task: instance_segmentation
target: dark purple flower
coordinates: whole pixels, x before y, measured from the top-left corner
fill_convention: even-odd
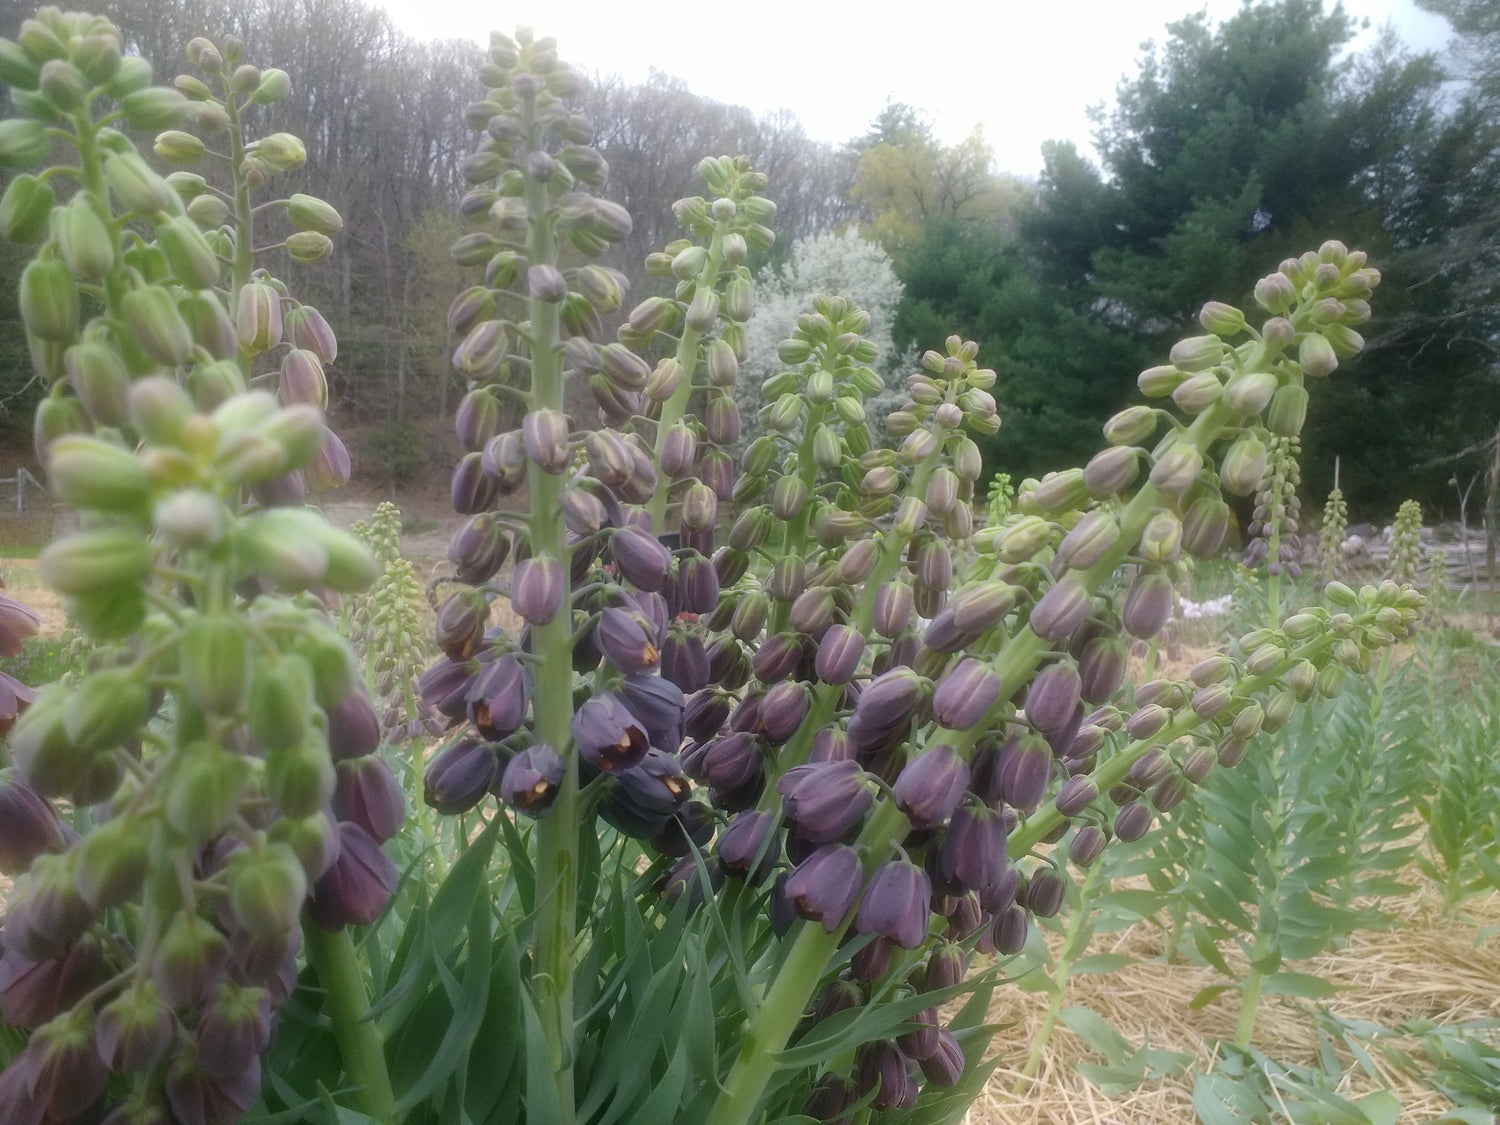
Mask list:
[[[767,684],[775,683],[788,677],[803,658],[806,651],[804,638],[796,632],[788,631],[771,635],[759,646],[751,660],[752,667],[757,678]]]
[[[244,987],[227,982],[221,984],[213,1001],[200,1017],[195,1033],[197,1065],[209,1075],[224,1080],[233,1079],[245,1070],[246,1060],[260,1054],[268,1044],[271,1030],[271,997],[264,988]]]
[[[696,739],[706,739],[718,734],[729,715],[734,697],[716,688],[704,688],[687,700],[683,720],[684,730],[688,737]]]
[[[517,562],[511,584],[511,604],[514,611],[531,625],[544,625],[552,621],[563,608],[566,577],[562,563],[558,559],[542,554]]]
[[[683,612],[705,614],[712,612],[718,604],[721,586],[717,571],[711,562],[700,553],[694,553],[680,560],[678,570],[678,582]]]
[[[544,743],[537,743],[519,752],[506,764],[499,782],[499,796],[508,807],[538,819],[544,817],[550,810],[565,773],[565,763],[552,747]]]
[[[815,669],[819,679],[826,683],[838,685],[848,682],[856,673],[864,656],[866,644],[865,638],[850,625],[833,625],[824,634],[819,644],[815,662]]]
[[[858,1101],[858,1092],[852,1080],[844,1076],[826,1072],[818,1081],[802,1108],[802,1114],[817,1122],[837,1122],[845,1120],[846,1111]]]
[[[21,1060],[15,1064],[29,1071],[29,1092],[55,1120],[78,1120],[103,1092],[108,1078],[108,1071],[95,1048],[92,1013],[86,1009],[74,1009],[55,1018],[34,1032]]]
[[[401,827],[406,815],[404,792],[384,759],[375,754],[338,762],[335,787],[331,802],[336,819],[355,822],[380,843],[393,838]]]
[[[718,838],[716,853],[724,872],[730,876],[762,879],[774,871],[780,857],[780,841],[774,830],[775,819],[772,813],[750,810],[737,813]]]
[[[967,959],[963,946],[951,942],[939,941],[933,948],[923,968],[919,988],[920,992],[933,992],[952,987],[964,979],[967,967]]]
[[[603,693],[587,699],[574,714],[571,724],[571,731],[580,756],[592,765],[609,772],[625,769],[640,763],[649,745],[648,736],[644,726],[615,694]]]
[[[1107,836],[1099,825],[1089,824],[1078,827],[1069,846],[1069,859],[1080,867],[1088,868],[1099,857],[1107,843]]]
[[[1029,721],[1042,731],[1056,730],[1070,721],[1079,701],[1081,688],[1079,672],[1070,660],[1064,659],[1048,665],[1038,671],[1028,690],[1026,698],[1026,715]]]
[[[701,777],[712,788],[717,803],[738,806],[750,803],[758,796],[764,780],[764,755],[759,739],[748,731],[737,731],[716,739],[705,748],[698,767]]]
[[[650,532],[637,527],[627,526],[616,531],[610,540],[609,548],[611,558],[623,577],[643,591],[660,591],[666,582],[670,569],[671,559],[668,550]]]
[[[957,1085],[963,1075],[966,1061],[962,1050],[952,1032],[945,1028],[938,1028],[935,1048],[931,1055],[919,1060],[919,1065],[924,1075],[932,1085],[943,1088],[949,1088]]]
[[[1040,804],[1051,778],[1053,756],[1047,743],[1029,731],[1010,737],[1002,749],[998,780],[1000,793],[1005,802],[1027,815]]]
[[[839,929],[858,898],[863,878],[862,866],[857,852],[845,845],[829,845],[820,848],[798,865],[787,881],[786,892],[799,917],[820,922],[828,934]]]
[[[1052,917],[1058,912],[1065,898],[1068,880],[1061,872],[1049,866],[1044,866],[1032,873],[1024,889],[1021,905],[1038,917]]]
[[[874,605],[873,622],[876,632],[888,639],[894,639],[903,633],[910,622],[913,609],[913,593],[910,586],[896,582],[887,582],[877,589]]]
[[[759,729],[772,744],[783,743],[792,736],[801,725],[809,710],[811,701],[806,685],[795,681],[782,681],[770,687],[761,702],[757,717]]]
[[[984,891],[997,883],[1007,869],[1007,825],[1000,813],[983,805],[965,803],[954,811],[947,831],[937,851],[935,867],[939,889],[947,893],[961,893],[965,891]]]
[[[1089,641],[1084,647],[1079,657],[1080,697],[1091,704],[1104,704],[1117,693],[1124,679],[1128,658],[1124,644],[1115,637],[1099,637]]]
[[[782,794],[786,817],[795,836],[814,844],[828,844],[843,838],[861,819],[874,801],[873,789],[861,766],[851,758],[809,764],[788,769],[777,781],[777,791]]]
[[[486,742],[465,738],[442,749],[429,760],[423,776],[423,799],[428,806],[445,815],[456,815],[472,808],[488,793],[500,770],[500,760],[494,748]]]
[[[477,674],[467,694],[467,715],[486,741],[498,741],[514,733],[525,720],[532,689],[532,674],[515,654],[507,653],[496,658]]]
[[[934,615],[922,635],[922,643],[932,652],[948,654],[956,652],[973,639],[973,635],[958,625],[955,612],[950,608],[945,608]]]
[[[889,972],[893,946],[890,940],[876,935],[851,957],[850,971],[856,979],[871,983],[881,980]]]
[[[73,1006],[82,996],[107,979],[108,971],[97,939],[86,934],[61,957],[34,961],[8,951],[0,955],[0,1019],[12,1027],[32,1030]]]
[[[380,723],[370,696],[363,687],[357,687],[326,712],[328,723],[328,748],[335,762],[374,753],[380,743]]]
[[[349,822],[341,822],[338,827],[340,842],[339,854],[330,867],[315,883],[309,908],[313,920],[326,929],[338,930],[349,924],[369,925],[380,916],[395,889],[399,872],[378,843],[363,828]]]
[[[1091,605],[1091,594],[1082,584],[1071,579],[1062,579],[1055,583],[1034,606],[1027,620],[1031,630],[1045,641],[1057,642],[1068,636],[1087,618]]]
[[[444,656],[425,671],[417,681],[418,696],[423,704],[454,721],[466,718],[468,709],[468,694],[482,665],[477,661],[456,661]]]
[[[892,788],[897,805],[916,828],[930,827],[945,821],[957,806],[969,782],[969,769],[951,745],[940,744],[925,751],[905,766]]]
[[[147,979],[134,982],[97,1013],[95,1032],[96,1049],[102,1061],[112,1070],[118,1073],[152,1069],[173,1043],[177,1022],[170,1008],[162,999],[153,983]]]
[[[1055,800],[1056,807],[1064,816],[1071,817],[1079,815],[1098,799],[1099,794],[1097,786],[1091,777],[1084,775],[1069,777],[1060,789]]]
[[[931,883],[925,871],[906,860],[891,860],[881,865],[872,876],[859,909],[858,931],[884,937],[905,949],[915,949],[921,946],[928,936],[931,898]]]
[[[701,851],[707,847],[712,838],[716,823],[713,810],[706,804],[700,801],[689,800],[682,803],[663,828],[650,839],[651,846],[664,855],[675,856],[688,856],[695,850]]]
[[[1011,956],[1020,952],[1025,946],[1029,928],[1029,921],[1026,909],[1018,904],[1012,904],[996,915],[991,927],[991,939],[997,952],[1004,956]]]
[[[496,481],[483,470],[482,455],[478,453],[469,453],[462,458],[452,476],[450,494],[452,506],[460,515],[473,515],[486,511],[493,505],[498,492]]]
[[[917,715],[927,696],[928,681],[909,668],[899,666],[875,678],[862,692],[855,709],[855,715],[873,727],[889,731],[904,725]]]
[[[663,831],[681,807],[692,788],[683,775],[682,767],[674,756],[652,746],[638,765],[619,771],[614,775],[615,781],[600,807],[600,815],[610,824],[627,835],[646,840]]]
[[[594,631],[595,643],[605,658],[619,670],[628,674],[654,667],[661,660],[650,623],[637,612],[625,608],[611,607],[604,610]]]
[[[683,691],[671,680],[656,675],[639,674],[627,676],[618,689],[619,696],[645,728],[651,745],[674,754],[681,745],[685,706]]]
[[[903,1109],[915,1105],[919,1091],[908,1070],[908,1060],[892,1041],[880,1041],[866,1044],[859,1048],[856,1058],[857,1084],[862,1095],[875,1094],[870,1103],[876,1110]]]
[[[460,581],[473,584],[485,583],[497,572],[509,553],[510,542],[496,513],[484,512],[471,517],[449,542],[447,557],[455,566],[456,574]]]
[[[929,1008],[912,1017],[909,1022],[914,1025],[913,1029],[902,1034],[896,1041],[901,1052],[909,1058],[918,1061],[928,1058],[937,1050],[940,1024],[937,1009]]]
[[[1114,835],[1123,842],[1130,842],[1141,839],[1150,828],[1153,820],[1153,811],[1149,806],[1137,801],[1125,804],[1117,813],[1114,825]]]
[[[744,685],[750,676],[751,666],[741,644],[734,637],[721,637],[709,646],[706,653],[709,665],[708,682],[715,683],[725,690],[733,691]]]
[[[522,420],[523,443],[529,459],[545,472],[556,474],[561,472],[568,467],[572,459],[568,443],[568,419],[558,411],[547,409],[536,409],[527,413]]]
[[[988,712],[1004,690],[1000,678],[981,661],[971,657],[965,657],[941,679],[937,687],[933,700],[933,713],[936,720],[949,729],[963,731],[973,729]]]
[[[1143,640],[1149,640],[1157,634],[1171,615],[1173,607],[1173,589],[1170,579],[1161,571],[1141,569],[1127,593],[1122,614],[1122,622],[1130,634]]]
[[[174,1058],[166,1076],[165,1090],[174,1121],[184,1125],[220,1125],[240,1119],[259,1096],[261,1081],[260,1058],[256,1056],[249,1057],[242,1072],[227,1080],[214,1078],[197,1066],[191,1052],[183,1052]]]
[[[35,857],[45,852],[60,852],[67,846],[62,823],[50,803],[34,792],[13,767],[0,769],[0,871],[8,875],[16,875],[28,868]]]

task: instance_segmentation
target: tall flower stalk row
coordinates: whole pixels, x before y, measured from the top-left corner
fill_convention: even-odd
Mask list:
[[[258,251],[309,261],[326,256],[338,215],[310,197],[251,201],[303,155],[295,137],[246,131],[290,79],[243,63],[237,41],[190,43],[195,72],[157,88],[108,22],[44,9],[0,55],[24,118],[0,124],[0,164],[31,165],[65,143],[79,158],[12,181],[0,206],[0,230],[42,246],[22,280],[21,309],[48,395],[37,436],[55,493],[81,512],[83,530],[47,550],[40,569],[99,647],[78,688],[42,690],[10,733],[16,786],[94,810],[85,837],[72,842],[39,810],[0,852],[26,865],[0,934],[0,1002],[31,1040],[0,1081],[0,1109],[29,1123],[109,1110],[112,1121],[233,1121],[256,1104],[272,1022],[304,965],[297,1042],[331,1036],[337,1061],[315,1086],[374,1120],[424,1119],[481,1096],[560,1123],[628,1114],[722,1125],[801,1114],[822,1122],[905,1112],[940,1121],[976,1094],[986,1074],[981,957],[1012,955],[1111,841],[1138,839],[1213,769],[1235,765],[1260,731],[1275,731],[1414,626],[1423,598],[1408,587],[1328,587],[1327,600],[1252,631],[1181,679],[1156,677],[1122,699],[1128,637],[1149,642],[1165,625],[1185,562],[1219,550],[1233,497],[1275,484],[1274,519],[1313,382],[1356,353],[1379,272],[1336,241],[1285,263],[1256,286],[1257,320],[1218,302],[1139,386],[1150,401],[1113,416],[1089,464],[1019,484],[1011,509],[975,525],[980,437],[1000,429],[996,376],[958,336],[924,355],[887,427],[896,448],[873,444],[864,400],[881,392],[865,313],[842,298],[818,298],[777,352],[782,369],[762,384],[761,435],[734,461],[741,421],[734,391],[754,303],[748,260],[774,242],[767,178],[739,157],[702,160],[704,193],[672,204],[684,233],[646,261],[662,291],[627,304],[622,274],[597,260],[630,231],[630,215],[600,194],[608,168],[568,100],[580,84],[548,38],[494,35],[466,121],[477,133],[454,258],[483,272],[450,306],[455,368],[471,381],[454,423],[464,449],[450,492],[466,522],[450,543],[435,636],[442,653],[409,690],[408,660],[374,668],[388,735],[436,720],[446,731],[424,768],[422,799],[439,814],[479,813],[425,913],[420,892],[389,962],[362,964],[345,926],[379,921],[398,877],[380,844],[402,829],[402,795],[378,756],[383,720],[328,609],[330,592],[359,593],[386,568],[380,596],[351,608],[347,625],[409,628],[410,575],[300,507],[305,488],[345,476],[348,460],[322,420],[333,332],[255,262]],[[386,1031],[413,1048],[433,1000],[454,1013],[433,1062],[413,1078]],[[159,177],[115,123],[154,130],[158,157],[206,169]],[[496,1036],[525,1046],[508,1079],[487,1072],[481,1054]],[[464,989],[436,937],[464,931]],[[498,838],[510,855],[492,881],[481,870]],[[502,598],[524,625],[512,636],[493,613]],[[297,1111],[284,1083],[267,1084],[266,1102]],[[507,398],[525,407],[519,428],[503,428]],[[267,217],[292,229],[259,245]]]
[[[16,882],[0,934],[4,1018],[32,1035],[0,1079],[0,1113],[7,1121],[82,1120],[114,1105],[111,1120],[232,1121],[257,1101],[274,1011],[294,986],[300,950],[319,967],[372,1105],[380,1105],[377,1071],[357,1065],[369,1038],[354,1018],[367,1004],[345,925],[374,920],[394,882],[394,870],[364,826],[334,819],[335,763],[375,749],[374,711],[321,597],[362,589],[376,574],[367,551],[300,506],[306,487],[342,482],[348,454],[324,423],[325,372],[338,346],[327,323],[256,262],[271,250],[310,262],[327,255],[339,215],[311,196],[251,203],[305,155],[290,134],[249,135],[248,116],[286,95],[288,76],[247,63],[237,40],[189,44],[194,70],[161,87],[108,20],[45,8],[0,46],[0,71],[22,116],[0,123],[0,163],[21,168],[58,156],[44,171],[14,175],[0,201],[0,231],[39,250],[21,277],[20,306],[35,369],[50,390],[37,413],[36,442],[54,495],[78,511],[80,529],[44,550],[38,569],[94,646],[88,673],[72,688],[44,687],[8,735],[15,772],[38,799],[70,801],[84,836],[59,835],[43,813],[5,823]],[[170,163],[205,162],[207,173],[157,174],[123,129],[156,132],[155,152]],[[278,210],[291,232],[257,246]]]
[[[711,1123],[756,1120],[788,1087],[778,1058],[795,1036],[817,1042],[818,1022],[892,994],[933,997],[911,1034],[858,1036],[810,1062],[792,1106],[820,1119],[934,1103],[976,1063],[983,1044],[943,1026],[935,1011],[975,950],[1015,952],[1031,915],[1056,912],[1066,885],[1065,853],[1088,860],[1111,838],[1137,839],[1217,763],[1233,765],[1259,730],[1281,728],[1299,700],[1337,693],[1344,673],[1411,628],[1422,598],[1408,589],[1332,587],[1333,606],[1307,608],[1177,681],[1154,680],[1131,708],[1116,705],[1128,635],[1149,640],[1164,625],[1181,560],[1217,551],[1230,518],[1224,496],[1274,488],[1264,517],[1280,521],[1308,389],[1355,351],[1378,273],[1337,242],[1286,263],[1256,287],[1262,326],[1225,304],[1204,307],[1204,329],[1140,378],[1142,391],[1163,405],[1130,407],[1106,425],[1107,446],[1088,466],[1022,483],[1014,513],[976,534],[971,506],[981,463],[972,436],[998,430],[994,372],[976,367],[977,346],[954,337],[909,379],[909,401],[887,420],[898,449],[872,448],[862,398],[877,391],[860,309],[821,298],[778,351],[785,370],[764,383],[763,435],[746,450],[736,479],[722,451],[739,436],[732,385],[750,302],[744,252],[770,244],[764,178],[729,158],[702,163],[709,194],[673,205],[689,236],[651,256],[647,266],[674,287],[631,306],[616,342],[604,344],[598,315],[620,302],[616,277],[593,265],[564,266],[558,232],[587,255],[629,229],[618,208],[580,190],[603,180],[585,125],[561,107],[573,83],[549,40],[494,37],[483,79],[492,92],[467,115],[486,134],[469,165],[476,185],[460,209],[477,227],[454,246],[455,258],[485,267],[486,281],[454,302],[455,362],[476,384],[459,411],[458,433],[471,450],[453,478],[456,507],[471,518],[449,556],[476,586],[450,596],[439,616],[444,658],[425,683],[479,759],[463,808],[494,791],[513,811],[537,817],[540,904],[530,972],[564,1118],[576,1094],[570,1009],[579,841],[605,822],[662,857],[660,889],[730,914],[759,901],[759,923],[785,935],[741,1022],[717,1093],[701,1103]],[[564,383],[588,380],[599,429],[565,417]],[[504,594],[528,625],[519,639],[489,626],[489,601]],[[496,432],[498,394],[521,394],[529,408],[518,431]],[[506,515],[493,505],[526,484],[530,515]],[[1109,596],[1122,566],[1134,572],[1120,609]],[[718,504],[739,505],[719,545]],[[508,585],[494,578],[510,551],[518,558]]]

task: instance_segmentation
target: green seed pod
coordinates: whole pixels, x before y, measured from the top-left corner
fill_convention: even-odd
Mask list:
[[[57,437],[50,447],[48,474],[54,495],[71,506],[129,515],[144,515],[150,492],[150,483],[142,462],[127,450],[97,438],[79,435]]]
[[[178,308],[171,292],[162,286],[147,286],[126,294],[122,302],[122,312],[142,349],[157,362],[167,366],[183,365],[192,358],[194,347],[192,335]]]
[[[229,613],[203,614],[183,626],[179,644],[179,670],[187,695],[197,706],[210,715],[230,716],[236,713],[247,693],[250,668],[248,651],[251,641],[240,618]]]
[[[35,164],[45,159],[49,153],[51,145],[43,125],[37,121],[18,119],[0,120],[0,167],[23,167]]]
[[[139,585],[150,572],[154,559],[151,545],[142,532],[121,527],[113,527],[75,533],[50,545],[39,557],[38,565],[43,581],[65,595],[81,596],[109,592],[118,587]]]
[[[83,343],[67,348],[63,360],[70,382],[89,416],[96,426],[120,426],[127,419],[127,397],[132,384],[129,375],[115,350],[103,344]]]
[[[166,256],[175,277],[188,287],[194,289],[208,289],[218,284],[224,266],[192,218],[185,215],[173,218],[157,227],[157,243]]]
[[[146,132],[168,129],[180,123],[186,115],[188,108],[188,99],[179,91],[169,87],[149,87],[129,94],[121,99],[121,108],[131,129]]]
[[[111,194],[122,210],[149,217],[163,211],[174,211],[180,204],[179,198],[163,178],[153,170],[136,153],[112,154],[105,162],[104,172]]]
[[[28,174],[19,174],[11,181],[0,200],[0,236],[18,243],[27,244],[39,241],[47,232],[55,198],[51,185]]]
[[[80,299],[77,284],[72,273],[62,260],[33,260],[20,275],[19,304],[23,321],[29,333],[40,340],[58,343],[71,343],[77,336],[80,313]]]
[[[1266,417],[1266,426],[1273,434],[1289,438],[1299,436],[1305,422],[1309,399],[1307,388],[1299,384],[1288,384],[1278,389],[1270,402],[1270,407]]]

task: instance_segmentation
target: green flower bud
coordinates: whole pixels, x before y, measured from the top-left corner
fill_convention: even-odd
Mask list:
[[[166,162],[177,164],[192,164],[206,155],[207,149],[203,141],[195,135],[179,130],[168,130],[158,135],[153,145],[153,151]]]
[[[1228,491],[1235,495],[1248,496],[1255,492],[1265,471],[1268,453],[1263,441],[1253,435],[1247,435],[1237,440],[1225,454],[1220,470],[1221,482]]]
[[[127,415],[126,399],[132,384],[129,376],[115,350],[103,344],[84,343],[71,346],[64,354],[64,366],[75,392],[93,422],[99,426],[119,426],[125,422]]]
[[[157,244],[165,254],[175,276],[186,286],[193,289],[207,289],[217,285],[224,266],[192,218],[185,216],[178,216],[157,227]]]
[[[293,932],[297,925],[300,911],[307,894],[307,879],[302,862],[287,843],[271,843],[262,848],[248,848],[235,852],[226,863],[225,870],[230,907],[240,927],[257,937],[277,939]]]
[[[241,346],[253,356],[279,345],[282,335],[281,295],[272,287],[264,283],[252,283],[241,288],[236,313],[236,330]]]
[[[121,99],[121,108],[130,127],[135,131],[150,132],[170,128],[181,122],[187,113],[188,99],[179,91],[169,87],[149,87],[129,94]]]
[[[1283,273],[1275,273],[1262,278],[1255,286],[1254,294],[1257,303],[1267,312],[1277,315],[1285,313],[1295,304],[1297,297],[1296,289],[1292,281]]]
[[[126,294],[122,301],[122,312],[142,349],[157,362],[167,366],[174,366],[188,362],[193,356],[194,342],[187,324],[181,315],[171,292],[162,286],[147,286]]]
[[[32,243],[40,240],[47,232],[55,197],[50,184],[28,174],[21,174],[13,178],[0,199],[0,236],[18,243]]]
[[[61,59],[52,59],[43,64],[39,74],[39,87],[41,94],[58,109],[66,113],[72,113],[82,106],[89,93],[91,84],[81,71],[70,63]]]
[[[1179,370],[1191,374],[1203,371],[1218,364],[1222,361],[1225,349],[1221,340],[1215,335],[1186,338],[1177,342],[1171,350],[1169,358],[1172,364]]]
[[[54,495],[71,506],[125,514],[143,514],[150,492],[150,484],[143,464],[127,450],[96,438],[76,435],[58,437],[51,445],[47,472]]]
[[[1309,399],[1308,391],[1303,385],[1290,383],[1279,388],[1272,397],[1266,419],[1266,427],[1274,434],[1284,437],[1297,437],[1304,426]]]
[[[292,234],[286,239],[286,247],[289,255],[293,260],[303,264],[314,264],[327,260],[331,255],[334,246],[330,238],[323,234],[311,231],[300,231]]]
[[[36,90],[39,80],[39,68],[29,57],[25,49],[20,45],[8,39],[0,39],[0,82],[19,90],[27,91]]]
[[[207,714],[229,716],[237,712],[247,692],[250,669],[249,653],[251,642],[242,620],[232,613],[202,614],[189,621],[182,629],[179,644],[179,672],[188,697]]]
[[[1247,372],[1235,378],[1227,387],[1226,397],[1235,410],[1244,415],[1252,417],[1264,410],[1277,390],[1278,382],[1277,376],[1269,372]]]
[[[290,196],[287,205],[287,215],[291,223],[300,230],[331,236],[338,233],[343,225],[342,217],[334,207],[320,198],[300,193]]]
[[[80,312],[80,301],[77,283],[67,265],[61,259],[31,261],[22,273],[19,291],[19,302],[22,319],[29,333],[40,340],[69,344],[77,335]]]
[[[257,159],[263,162],[272,172],[286,172],[302,167],[306,161],[306,150],[302,141],[294,135],[287,133],[273,133],[246,147]]]
[[[112,232],[91,206],[87,196],[80,192],[67,206],[57,210],[53,217],[53,233],[58,243],[59,253],[77,277],[87,281],[99,281],[109,273],[115,262],[115,246]]]
[[[1186,442],[1174,442],[1157,459],[1150,472],[1150,482],[1163,491],[1175,496],[1180,496],[1195,483],[1203,467],[1203,457],[1196,447]]]
[[[38,568],[45,583],[62,594],[75,596],[108,593],[120,587],[139,586],[151,571],[154,557],[150,542],[140,531],[119,527],[113,527],[75,533],[50,545],[38,558]]]
[[[252,104],[264,105],[273,104],[285,98],[290,92],[291,85],[289,77],[285,71],[273,68],[261,72],[259,81],[250,100]]]
[[[168,544],[181,548],[200,548],[214,546],[223,541],[227,531],[230,517],[227,509],[221,501],[209,493],[195,490],[185,490],[173,494],[156,505],[152,518],[153,525]]]
[[[1145,396],[1151,398],[1160,398],[1168,396],[1187,377],[1182,370],[1170,365],[1151,367],[1141,372],[1137,378],[1138,387]]]
[[[1187,378],[1172,391],[1172,399],[1184,412],[1190,415],[1201,414],[1219,401],[1223,394],[1224,388],[1217,374],[1211,371],[1205,371]]]
[[[1328,375],[1338,367],[1338,358],[1328,340],[1320,334],[1310,333],[1303,336],[1298,349],[1298,362],[1307,376],[1319,377]]]
[[[50,152],[51,144],[41,122],[19,119],[0,120],[0,167],[23,167],[35,164],[45,159]]]
[[[1154,514],[1143,531],[1139,549],[1142,558],[1149,563],[1160,564],[1174,561],[1179,557],[1182,537],[1182,525],[1176,514],[1163,508]]]
[[[115,819],[96,825],[78,845],[75,873],[76,886],[83,899],[97,911],[121,905],[137,894],[144,882],[150,864],[147,837],[140,824],[131,819]]]
[[[1053,530],[1051,523],[1038,516],[1027,516],[1005,530],[996,542],[996,552],[1001,561],[1012,564],[1028,561],[1051,541]]]
[[[1204,558],[1210,557],[1218,551],[1227,532],[1230,516],[1228,505],[1215,496],[1205,496],[1193,502],[1183,517],[1182,526],[1182,547],[1195,557]]]
[[[1054,514],[1082,507],[1089,501],[1089,493],[1082,469],[1071,469],[1056,473],[1050,473],[1037,485],[1032,494],[1032,499],[1041,511],[1048,514]]]
[[[1242,311],[1232,306],[1216,301],[1211,301],[1204,305],[1199,314],[1199,322],[1206,330],[1218,336],[1233,336],[1245,331],[1245,317]]]
[[[292,745],[269,751],[266,758],[266,792],[286,817],[312,816],[328,802],[336,787],[336,771],[326,745],[320,737],[308,737]]]
[[[1365,342],[1361,334],[1344,324],[1336,323],[1325,326],[1321,331],[1336,355],[1341,358],[1347,358],[1357,354],[1364,348]]]
[[[104,172],[111,194],[122,210],[146,216],[152,216],[159,212],[172,210],[181,203],[172,188],[135,153],[112,154],[105,162]]]
[[[126,56],[121,59],[119,68],[106,85],[105,91],[110,97],[118,99],[150,86],[152,77],[152,71],[149,62],[137,56]]]
[[[138,733],[148,718],[149,692],[139,678],[127,670],[115,668],[98,670],[86,677],[72,695],[64,719],[64,730],[72,744],[81,751],[101,751],[119,746]]]

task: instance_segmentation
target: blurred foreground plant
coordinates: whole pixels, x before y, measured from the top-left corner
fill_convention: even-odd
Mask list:
[[[100,810],[82,842],[32,861],[4,921],[7,1022],[37,1029],[0,1086],[10,1120],[41,1121],[114,1105],[113,1120],[231,1121],[261,1099],[263,1117],[390,1120],[681,1121],[956,1119],[984,1084],[990,970],[968,975],[977,955],[1011,955],[1068,897],[1067,859],[1086,867],[1112,839],[1132,840],[1316,692],[1327,696],[1414,625],[1423,599],[1408,587],[1329,588],[1329,599],[1242,637],[1236,650],[1120,699],[1128,637],[1149,641],[1165,624],[1185,561],[1220,549],[1233,496],[1270,487],[1269,515],[1281,517],[1308,381],[1355,353],[1378,272],[1336,241],[1288,262],[1256,286],[1263,323],[1216,302],[1139,386],[1154,401],[1116,414],[1089,465],[1022,482],[1009,512],[976,529],[977,436],[999,430],[993,373],[958,336],[924,356],[887,428],[900,447],[873,447],[864,402],[882,390],[866,314],[843,299],[817,299],[777,351],[782,370],[763,383],[762,435],[733,463],[742,425],[734,389],[754,300],[748,256],[773,244],[766,178],[741,157],[703,160],[704,193],[672,205],[684,232],[646,262],[667,290],[626,308],[621,273],[594,261],[630,231],[630,216],[598,193],[608,169],[568,99],[580,84],[547,38],[494,36],[466,120],[478,134],[454,259],[484,272],[451,306],[455,367],[472,381],[455,423],[467,452],[451,479],[454,507],[469,520],[452,541],[435,636],[444,655],[419,680],[419,700],[449,725],[423,776],[426,803],[461,820],[450,873],[393,907],[402,925],[365,930],[362,958],[342,925],[379,920],[398,876],[379,842],[401,830],[375,708],[316,592],[363,590],[379,573],[372,554],[296,505],[304,486],[347,470],[318,412],[335,346],[325,323],[252,266],[256,214],[283,213],[295,229],[274,249],[315,261],[338,224],[330,207],[300,195],[251,208],[249,195],[302,157],[286,133],[244,141],[242,113],[285,94],[287,76],[242,64],[237,41],[189,45],[199,72],[157,90],[107,22],[47,10],[0,53],[25,118],[0,125],[0,163],[33,163],[64,139],[80,156],[6,192],[0,227],[44,245],[23,280],[22,309],[41,374],[56,382],[37,429],[56,493],[84,512],[85,531],[48,549],[41,570],[104,649],[75,693],[42,692],[11,736],[19,773],[36,792]],[[227,163],[228,188],[185,173],[163,182],[111,126],[117,115],[158,135],[163,159]],[[176,128],[191,104],[199,132],[228,133],[227,156]],[[272,396],[245,383],[285,339]],[[285,1023],[264,1082],[259,1060],[278,1004]],[[569,416],[569,386],[587,387],[597,424]],[[491,621],[501,597],[525,624],[513,637]],[[288,1004],[301,934],[309,957],[302,988]],[[526,405],[519,429],[502,429],[505,398]],[[625,312],[616,342],[604,342],[604,315]],[[82,186],[56,207],[54,180]]]

